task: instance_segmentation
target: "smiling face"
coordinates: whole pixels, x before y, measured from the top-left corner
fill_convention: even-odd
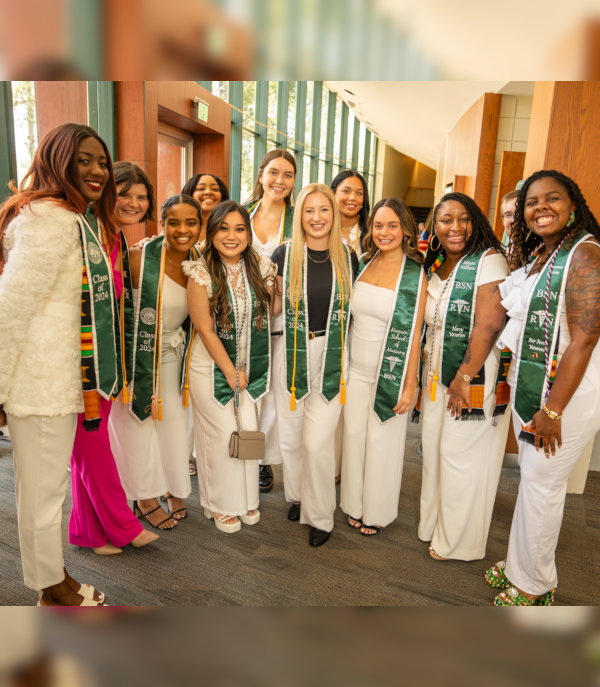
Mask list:
[[[202,175],[198,180],[196,187],[193,193],[193,197],[200,203],[204,219],[207,220],[210,213],[218,203],[222,202],[222,194],[218,184],[214,177],[210,175]]]
[[[326,195],[318,191],[316,191],[307,196],[303,205],[302,210],[301,220],[307,243],[322,242],[328,240],[333,225],[334,213],[330,200]]]
[[[224,216],[220,227],[213,236],[212,243],[215,248],[224,262],[237,263],[249,242],[248,230],[243,217],[239,211],[233,211]]]
[[[465,207],[459,202],[455,200],[448,200],[441,205],[435,217],[434,228],[435,234],[438,238],[441,245],[445,251],[447,256],[452,256],[459,257],[463,255],[466,249],[466,245],[472,234],[473,228],[471,217]]]
[[[117,198],[115,206],[115,215],[118,222],[123,225],[134,225],[140,223],[143,219],[148,211],[149,205],[148,191],[145,185],[140,183],[131,185],[129,189],[125,190],[126,184],[120,184],[117,188]]]
[[[364,204],[364,192],[362,183],[360,179],[353,176],[349,176],[342,180],[335,190],[335,197],[342,219],[357,221],[358,215]]]
[[[109,178],[108,163],[107,157],[103,147],[99,141],[95,138],[90,136],[82,140],[78,147],[77,153],[76,178],[75,180],[77,188],[87,203],[98,201],[101,197],[105,187]]]
[[[200,233],[200,223],[197,209],[191,205],[186,203],[180,203],[167,209],[164,221],[161,222],[166,236],[168,249],[183,254],[187,255],[192,248],[198,241]]]
[[[402,252],[402,248],[404,235],[399,218],[393,210],[389,207],[383,206],[378,209],[374,215],[372,227],[372,238],[375,245],[383,253],[397,251]]]
[[[501,208],[501,216],[503,227],[509,237],[512,229],[512,224],[514,220],[514,216],[516,204],[516,198],[512,198],[502,203]]]
[[[558,238],[564,230],[569,220],[570,214],[574,209],[574,204],[570,198],[566,188],[557,180],[551,177],[544,177],[532,183],[527,192],[524,204],[524,218],[528,228],[543,239],[552,241]]]
[[[276,157],[269,162],[259,174],[258,180],[262,187],[265,196],[276,202],[284,200],[291,192],[294,186],[295,174],[293,166],[289,161],[282,157]]]

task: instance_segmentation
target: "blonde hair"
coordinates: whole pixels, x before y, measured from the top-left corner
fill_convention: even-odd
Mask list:
[[[304,261],[305,232],[302,223],[302,215],[304,203],[311,194],[319,192],[326,196],[331,205],[333,212],[333,222],[329,237],[329,256],[334,269],[336,281],[340,276],[343,285],[344,301],[350,300],[352,281],[348,263],[348,249],[342,241],[341,223],[339,210],[333,193],[328,186],[318,183],[311,183],[303,188],[300,193],[294,209],[292,236],[289,259],[290,269],[290,277],[288,287],[288,294],[291,302],[296,301],[296,295],[302,293],[302,269]]]

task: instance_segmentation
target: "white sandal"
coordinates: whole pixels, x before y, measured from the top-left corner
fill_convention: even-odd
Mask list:
[[[243,523],[247,525],[252,525],[257,524],[260,520],[260,513],[258,509],[255,509],[239,517]]]
[[[233,533],[239,531],[241,528],[241,522],[237,516],[231,516],[226,514],[222,514],[215,516],[213,512],[206,508],[204,508],[204,514],[207,519],[214,519],[215,525],[217,529],[225,533]],[[233,522],[226,522],[231,521]]]

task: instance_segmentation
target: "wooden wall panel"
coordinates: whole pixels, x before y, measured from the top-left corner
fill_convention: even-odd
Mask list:
[[[495,235],[501,240],[503,235],[504,229],[501,217],[501,200],[507,193],[516,188],[516,184],[523,178],[523,173],[526,153],[521,152],[503,151],[501,159],[493,227]]]
[[[42,139],[48,131],[61,124],[71,122],[88,125],[87,94],[87,85],[85,81],[35,81],[36,97],[38,140]]]
[[[534,90],[526,156],[523,173],[523,177],[527,177],[537,170],[544,168],[548,138],[557,81],[549,81],[545,82],[536,82]]]
[[[464,114],[448,136],[445,145],[445,152],[441,150],[436,191],[436,202],[448,183],[454,183],[454,188],[474,198],[485,214],[489,212],[489,204],[494,168],[494,161],[501,102],[501,95],[486,93],[474,103],[472,107]]]

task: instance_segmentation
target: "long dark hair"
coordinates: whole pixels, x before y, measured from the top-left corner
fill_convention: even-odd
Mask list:
[[[389,207],[396,215],[400,223],[403,234],[402,248],[405,254],[410,258],[419,264],[423,264],[424,259],[417,246],[418,236],[418,229],[413,215],[402,200],[397,198],[387,198],[379,201],[373,209],[368,221],[368,232],[364,241],[364,245],[365,253],[363,257],[365,264],[369,262],[378,250],[372,238],[373,226],[373,221],[378,210],[383,207]]]
[[[452,192],[444,195],[435,207],[433,213],[432,240],[435,240],[435,224],[437,215],[442,205],[448,201],[455,201],[463,205],[470,217],[472,225],[472,233],[466,244],[464,255],[483,252],[487,249],[494,249],[499,253],[504,254],[504,248],[496,237],[486,216],[472,198],[460,192]],[[438,240],[438,249],[432,250],[430,240],[425,257],[424,266],[426,271],[431,267],[439,255],[446,255]]]
[[[154,221],[155,200],[153,187],[146,173],[136,164],[126,161],[118,161],[113,166],[114,180],[117,187],[121,185],[123,186],[117,194],[128,192],[133,185],[138,184],[145,186],[149,205],[147,210],[141,221],[149,220]]]
[[[368,221],[370,210],[370,206],[368,190],[366,182],[362,175],[358,172],[354,170],[349,169],[339,172],[329,186],[335,194],[337,188],[343,181],[349,177],[355,177],[360,180],[363,188],[363,205],[358,214],[359,236],[359,241],[362,248],[366,250],[364,240],[369,228]]]
[[[210,275],[215,287],[210,302],[210,306],[214,311],[219,324],[224,330],[229,330],[231,326],[229,316],[231,309],[228,298],[227,275],[226,269],[216,248],[213,243],[214,236],[218,232],[225,217],[232,212],[239,212],[243,219],[249,244],[241,256],[244,262],[249,283],[256,296],[258,323],[264,316],[268,317],[270,301],[270,294],[261,273],[258,254],[252,247],[252,233],[249,214],[243,206],[232,200],[228,200],[217,205],[208,218],[206,232],[206,241],[203,255]],[[263,329],[260,323],[258,329]]]
[[[547,177],[553,178],[565,188],[570,199],[575,206],[574,212],[575,218],[570,227],[565,226],[563,236],[573,236],[581,230],[587,231],[600,241],[600,226],[588,206],[579,187],[573,180],[562,173],[555,170],[539,170],[526,179],[517,196],[514,220],[512,225],[511,240],[509,245],[508,256],[509,267],[513,270],[525,265],[531,261],[533,252],[542,242],[542,238],[530,231],[525,222],[524,215],[524,208],[528,190],[535,181]]]
[[[116,231],[112,220],[116,197],[116,191],[110,154],[105,143],[93,129],[87,126],[73,123],[68,123],[56,127],[45,135],[36,151],[31,165],[21,182],[18,188],[11,182],[10,187],[14,195],[5,201],[0,210],[0,241],[3,236],[7,225],[19,212],[25,206],[36,200],[53,199],[60,205],[71,211],[84,214],[88,204],[77,188],[78,168],[77,154],[80,143],[87,138],[94,138],[100,143],[104,151],[109,177],[101,197],[94,205],[93,214],[102,221],[110,247],[115,243]]]
[[[266,153],[260,165],[258,175],[253,190],[251,198],[246,203],[251,203],[260,200],[263,196],[264,192],[263,185],[259,179],[261,174],[269,163],[273,160],[278,158],[282,158],[289,162],[293,168],[295,177],[297,170],[297,164],[295,158],[290,152],[283,148],[275,148]],[[294,189],[293,186],[290,192],[284,199],[286,205],[293,206],[293,199]]]
[[[220,178],[210,173],[202,172],[204,173],[196,174],[187,181],[181,190],[182,195],[192,196],[192,197],[200,178],[203,176],[209,176],[213,178],[218,185],[221,195],[221,202],[229,200],[229,193],[226,185]]]

